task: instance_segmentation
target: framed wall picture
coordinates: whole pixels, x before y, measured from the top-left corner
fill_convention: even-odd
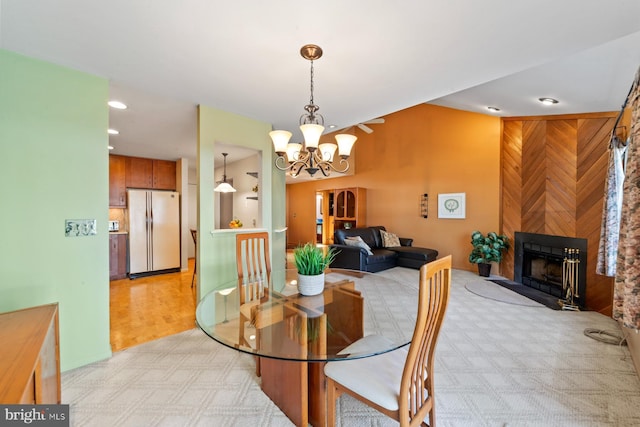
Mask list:
[[[464,219],[466,211],[465,203],[466,193],[449,193],[445,194],[438,194],[438,218],[451,219]]]

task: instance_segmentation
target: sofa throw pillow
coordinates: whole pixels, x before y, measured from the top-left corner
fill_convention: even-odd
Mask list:
[[[399,239],[399,237],[395,234],[381,230],[380,230],[384,248],[385,247],[396,247],[401,246]]]
[[[361,237],[359,236],[353,236],[351,237],[346,237],[345,240],[345,244],[349,246],[353,246],[358,247],[365,249],[368,255],[373,255],[373,253],[367,243],[363,241]]]

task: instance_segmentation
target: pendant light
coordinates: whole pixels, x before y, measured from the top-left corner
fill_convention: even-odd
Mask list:
[[[226,174],[226,158],[228,154],[229,153],[221,153],[224,157],[224,164],[223,181],[214,188],[214,191],[217,192],[227,193],[230,192],[236,192],[236,189],[231,186],[227,181]]]

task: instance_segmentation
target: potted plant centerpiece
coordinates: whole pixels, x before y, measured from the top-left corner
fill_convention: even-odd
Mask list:
[[[317,295],[323,292],[324,288],[324,272],[334,259],[336,254],[335,250],[332,247],[325,250],[311,243],[306,244],[296,247],[293,252],[295,265],[298,272],[298,289],[300,294],[305,295]]]
[[[508,237],[504,235],[499,235],[494,232],[489,232],[485,237],[480,231],[475,231],[471,233],[471,243],[473,247],[472,251],[469,256],[469,262],[478,264],[478,271],[480,276],[487,277],[490,275],[491,267],[491,262],[499,263],[501,261],[503,254],[509,247]]]

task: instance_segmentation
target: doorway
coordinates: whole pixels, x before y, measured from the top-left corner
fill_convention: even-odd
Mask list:
[[[323,243],[323,215],[322,208],[323,198],[323,194],[320,192],[316,194],[316,207],[315,211],[316,227],[316,243],[321,244]]]
[[[316,243],[321,244],[328,245],[333,243],[334,219],[333,210],[334,198],[334,194],[333,190],[316,191],[316,204],[315,215],[316,219],[315,223]]]

